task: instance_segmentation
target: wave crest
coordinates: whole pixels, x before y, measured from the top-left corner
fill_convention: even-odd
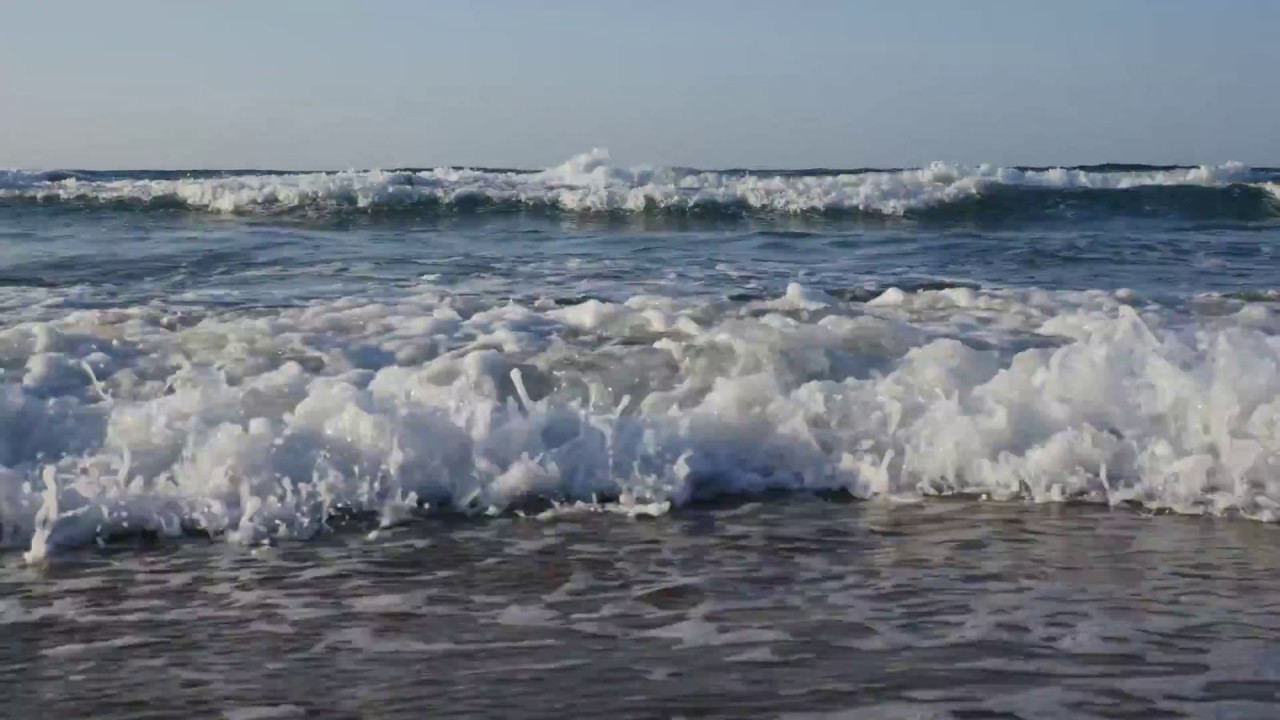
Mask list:
[[[106,204],[148,208],[179,208],[220,213],[244,213],[433,210],[465,211],[485,208],[538,209],[580,213],[661,213],[736,212],[795,215],[844,213],[901,216],[979,202],[991,197],[1037,191],[1057,203],[1116,192],[1192,187],[1243,192],[1242,206],[1230,208],[1230,215],[1273,215],[1277,198],[1271,177],[1237,162],[1213,166],[1114,171],[1067,168],[1031,169],[934,163],[914,170],[827,172],[809,174],[712,171],[657,167],[622,168],[610,165],[607,151],[594,150],[539,172],[439,168],[419,171],[352,171],[329,173],[243,173],[186,177],[124,176],[104,177],[86,173],[9,171],[0,175],[0,200],[15,202]],[[1161,212],[1178,212],[1178,203],[1155,203]],[[1103,202],[1094,204],[1102,211],[1117,210]]]

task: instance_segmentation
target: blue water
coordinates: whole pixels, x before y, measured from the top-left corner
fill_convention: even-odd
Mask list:
[[[585,283],[614,298],[660,283],[668,293],[733,293],[741,289],[717,272],[718,265],[735,264],[753,273],[760,293],[799,278],[829,290],[896,285],[912,287],[951,281],[993,287],[1039,287],[1051,289],[1129,288],[1169,300],[1206,292],[1233,293],[1272,290],[1278,265],[1276,243],[1280,225],[1276,220],[1195,222],[1168,219],[1102,218],[1070,224],[1061,222],[991,223],[884,220],[763,219],[722,220],[516,216],[429,218],[345,218],[316,221],[208,216],[179,212],[117,212],[53,207],[5,209],[0,282],[9,287],[82,287],[104,298],[135,302],[193,292],[225,293],[245,303],[297,302],[412,283],[433,272],[444,278],[491,276],[537,285],[548,280]],[[581,261],[583,267],[563,278],[565,260]]]
[[[0,173],[0,627],[0,675],[11,690],[0,714],[135,718],[140,713],[277,717],[589,715],[606,706],[627,717],[861,716],[874,717],[1273,717],[1280,698],[1274,575],[1280,502],[1280,205],[1276,171],[1243,166],[772,172],[617,169],[590,155],[542,173],[452,169],[387,173],[85,172]]]

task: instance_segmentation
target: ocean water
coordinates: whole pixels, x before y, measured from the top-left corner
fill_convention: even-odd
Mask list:
[[[540,172],[451,168],[325,173],[0,171],[0,687],[0,715],[19,717],[938,717],[1276,717],[1280,695],[1280,170],[1247,166],[1022,168],[936,164],[920,169],[764,171],[616,167],[596,151]]]

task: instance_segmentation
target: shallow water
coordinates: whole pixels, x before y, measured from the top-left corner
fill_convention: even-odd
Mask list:
[[[923,170],[765,174],[612,168],[593,154],[541,173],[452,170],[322,174],[124,173],[0,173],[0,594],[2,714],[18,716],[585,716],[1112,717],[1272,717],[1280,703],[1275,567],[1280,499],[1280,202],[1276,171],[1249,167],[1018,169],[934,165]]]
[[[500,716],[505,717],[659,717],[1272,717],[1280,697],[1280,534],[1273,525],[1063,505],[939,501],[915,504],[859,503],[775,497],[693,508],[646,521],[584,511],[544,520],[424,521],[368,539],[354,530],[309,543],[245,553],[207,542],[70,554],[43,572],[9,560],[0,575],[0,666],[7,681],[6,715],[64,717],[254,716],[249,710],[273,708],[286,717]]]

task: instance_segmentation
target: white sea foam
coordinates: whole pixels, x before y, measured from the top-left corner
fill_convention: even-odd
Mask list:
[[[1280,519],[1280,319],[1251,302],[1197,318],[1110,292],[888,290],[877,303],[849,303],[795,284],[775,299],[735,304],[645,296],[547,309],[425,286],[374,302],[351,298],[268,312],[212,312],[196,323],[175,323],[162,306],[80,311],[9,324],[0,338],[0,518],[4,541],[38,560],[62,547],[144,530],[167,536],[198,529],[238,542],[314,535],[338,506],[381,514],[385,524],[405,521],[420,503],[487,514],[514,511],[535,500],[560,504],[548,516],[601,506],[629,515],[655,514],[709,494],[774,489],[841,490],[863,498],[917,498],[949,492],[1049,502],[1073,498],[1193,512],[1238,513],[1263,520]]]
[[[1143,186],[1180,185],[1213,186],[1262,181],[1251,169],[1237,162],[1194,168],[1124,172],[1097,172],[1074,169],[1024,170],[987,165],[967,166],[937,162],[920,169],[824,175],[782,175],[700,172],[665,168],[621,168],[608,165],[606,151],[595,150],[538,173],[499,172],[443,168],[420,172],[358,171],[283,175],[243,175],[213,178],[96,180],[73,177],[54,179],[47,173],[11,171],[0,174],[0,197],[71,201],[157,203],[225,213],[313,208],[398,208],[428,204],[459,205],[477,201],[578,211],[638,211],[652,208],[684,210],[710,205],[727,205],[781,213],[844,211],[896,214],[969,199],[1004,186],[1053,189],[1123,189]]]

